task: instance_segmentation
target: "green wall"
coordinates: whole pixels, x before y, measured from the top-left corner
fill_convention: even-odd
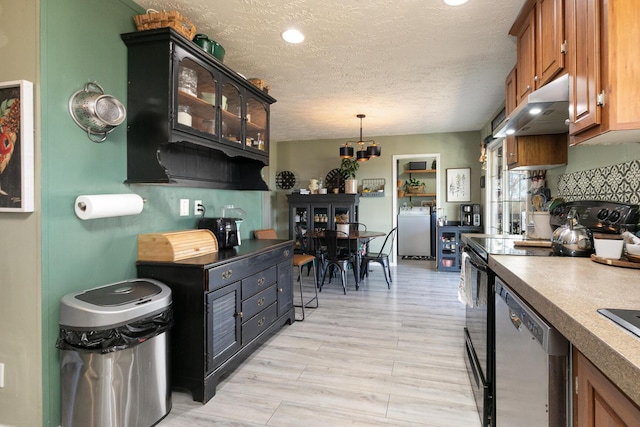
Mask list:
[[[58,350],[54,347],[58,331],[59,300],[65,294],[134,277],[138,233],[194,228],[197,217],[179,217],[179,198],[190,198],[193,211],[193,199],[202,199],[209,216],[218,216],[223,205],[232,204],[244,208],[247,213],[242,229],[242,237],[247,239],[253,230],[262,226],[262,193],[209,190],[160,186],[135,185],[129,186],[122,183],[126,178],[126,126],[120,126],[110,134],[106,142],[100,144],[89,141],[85,133],[72,121],[67,108],[69,97],[89,80],[95,80],[110,94],[126,103],[126,48],[119,34],[136,30],[132,18],[143,10],[129,0],[59,0],[55,2],[43,2],[41,7],[42,113],[42,328],[44,425],[56,426],[60,423],[59,362]],[[137,193],[147,200],[141,215],[82,221],[75,216],[73,207],[75,198],[82,194],[104,194],[108,193]]]

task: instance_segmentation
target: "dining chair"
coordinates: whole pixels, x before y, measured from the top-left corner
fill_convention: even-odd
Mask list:
[[[368,252],[361,256],[360,275],[360,280],[364,279],[365,275],[368,277],[368,268],[370,262],[375,262],[381,264],[386,281],[389,289],[392,281],[389,263],[389,254],[391,254],[393,249],[393,244],[397,231],[397,227],[394,227],[387,235],[380,250],[376,253]]]
[[[323,261],[323,274],[319,289],[321,293],[327,274],[329,272],[329,283],[331,283],[331,278],[335,268],[339,269],[344,294],[346,294],[347,275],[346,273],[350,265],[354,273],[354,277],[356,282],[356,288],[358,288],[359,279],[356,270],[356,256],[348,251],[342,251],[341,248],[346,244],[349,248],[356,239],[352,239],[349,234],[336,230],[324,230],[324,238],[326,249]]]
[[[304,308],[316,308],[319,306],[316,264],[316,256],[309,254],[299,254],[293,253],[293,266],[298,268],[298,278],[301,302],[301,305],[294,304],[295,307],[301,308],[302,318],[296,318],[297,321],[303,321],[305,318]],[[315,296],[307,301],[304,301],[302,275],[302,270],[304,266],[309,266],[313,268],[314,288]],[[255,239],[277,239],[277,235],[275,230],[271,228],[271,229],[254,230],[254,235]],[[315,300],[315,305],[310,305],[314,302]]]
[[[278,239],[276,231],[272,228],[268,228],[270,229],[264,229],[254,230],[254,238],[257,239]]]

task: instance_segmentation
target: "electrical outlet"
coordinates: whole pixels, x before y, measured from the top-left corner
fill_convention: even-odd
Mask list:
[[[180,199],[180,216],[189,216],[189,199]]]
[[[4,363],[0,363],[0,388],[4,388]]]
[[[195,200],[194,203],[194,215],[198,216],[199,214],[200,216],[203,211],[203,209],[202,200]]]

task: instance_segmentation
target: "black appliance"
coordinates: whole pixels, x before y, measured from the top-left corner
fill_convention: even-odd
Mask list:
[[[218,249],[226,249],[231,248],[240,244],[238,232],[237,221],[241,220],[238,218],[201,218],[198,223],[198,229],[208,229],[213,232],[218,242]]]
[[[482,427],[487,427],[495,425],[492,420],[493,416],[493,389],[494,367],[493,344],[494,332],[494,302],[492,297],[495,276],[488,267],[486,260],[471,250],[466,250],[463,255],[462,267],[466,286],[469,286],[470,303],[466,307],[464,335],[465,339],[465,361]]]
[[[638,228],[640,221],[640,206],[633,204],[628,204],[616,202],[584,200],[586,201],[575,201],[563,203],[554,208],[550,213],[550,224],[554,229],[565,224],[567,216],[573,208],[578,216],[579,214],[579,223],[594,232],[605,233],[620,233],[624,231],[628,231],[635,232]]]
[[[461,204],[460,207],[460,219],[461,225],[466,226],[481,226],[481,208],[480,204]]]

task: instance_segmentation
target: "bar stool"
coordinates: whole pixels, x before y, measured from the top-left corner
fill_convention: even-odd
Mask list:
[[[299,275],[298,279],[299,283],[301,300],[301,305],[294,305],[297,307],[301,308],[302,318],[295,320],[303,321],[305,317],[304,308],[318,308],[319,303],[318,298],[318,290],[316,268],[316,260],[315,256],[307,254],[293,254],[293,265],[297,267]],[[311,264],[313,271],[314,286],[315,296],[307,301],[304,301],[303,290],[303,275],[302,273],[303,267],[308,265]],[[315,300],[315,306],[309,305]]]
[[[305,318],[304,308],[318,308],[317,278],[316,273],[316,260],[315,256],[306,254],[293,254],[293,265],[298,268],[299,278],[298,277],[300,291],[301,303],[300,305],[293,304],[296,307],[301,308],[302,315],[302,319],[295,319],[302,322]],[[303,267],[308,265],[311,264],[313,268],[314,287],[315,297],[305,302],[303,292],[302,271]],[[254,230],[254,237],[257,239],[277,239],[277,235],[274,229]],[[315,299],[315,306],[310,305]]]

